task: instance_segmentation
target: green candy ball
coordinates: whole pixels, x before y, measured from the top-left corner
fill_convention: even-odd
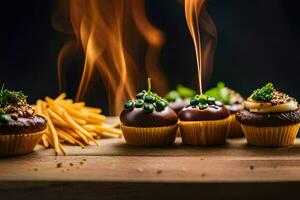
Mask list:
[[[144,101],[148,103],[153,103],[155,101],[155,97],[152,95],[147,94],[147,95],[144,96]]]
[[[191,106],[195,106],[199,104],[199,102],[198,98],[193,98],[192,100],[191,98],[190,104]]]
[[[208,96],[207,101],[209,105],[213,105],[214,104],[216,99],[213,97],[209,97]]]
[[[132,100],[128,100],[124,105],[124,109],[127,110],[131,110],[134,106],[134,102]]]
[[[145,103],[143,106],[143,110],[148,113],[149,113],[153,112],[154,108],[155,107],[151,104]]]
[[[199,103],[199,108],[202,110],[206,109],[208,106],[208,104],[206,103],[201,103],[200,105]]]
[[[136,99],[135,102],[135,107],[140,108],[143,106],[144,102],[142,99]]]
[[[198,98],[200,103],[205,103],[209,100],[208,99],[206,95],[199,95],[199,97]]]
[[[9,114],[0,114],[0,122],[8,122],[12,119],[11,118]]]
[[[155,104],[157,109],[158,110],[164,110],[167,105],[166,102],[162,101],[163,100],[158,100],[158,102],[157,100]]]
[[[145,93],[144,92],[140,92],[136,94],[136,98],[139,99],[143,99]]]

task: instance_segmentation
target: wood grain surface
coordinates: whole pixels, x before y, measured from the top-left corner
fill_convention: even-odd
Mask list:
[[[123,139],[108,139],[99,141],[100,146],[91,145],[83,149],[73,146],[66,146],[67,156],[55,156],[53,150],[38,145],[33,153],[17,157],[0,159],[0,196],[8,199],[21,197],[21,194],[32,198],[33,194],[47,194],[43,199],[75,199],[83,195],[95,198],[108,199],[126,199],[130,198],[147,199],[153,199],[157,193],[162,198],[174,197],[173,199],[191,198],[200,196],[209,199],[222,199],[242,197],[249,199],[262,197],[266,199],[270,198],[274,199],[283,198],[287,193],[291,196],[297,196],[300,184],[300,139],[296,140],[295,145],[283,148],[261,148],[247,145],[245,139],[229,139],[226,145],[206,147],[185,146],[181,144],[181,140],[177,139],[175,145],[157,148],[147,148],[135,147],[126,145]]]

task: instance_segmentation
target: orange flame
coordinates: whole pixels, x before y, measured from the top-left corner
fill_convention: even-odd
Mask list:
[[[71,1],[65,1],[68,6],[69,17],[75,37],[75,41],[67,42],[60,52],[58,60],[58,67],[60,86],[62,88],[63,76],[62,74],[66,57],[75,49],[74,45],[82,48],[85,55],[84,66],[80,83],[77,92],[76,99],[78,100],[83,98],[89,88],[90,80],[94,79],[96,74],[100,74],[106,89],[110,104],[109,107],[110,113],[116,115],[121,111],[123,103],[129,98],[133,98],[135,92],[138,87],[137,75],[141,73],[141,69],[136,66],[137,55],[134,60],[130,51],[131,42],[137,42],[131,38],[126,37],[131,37],[138,33],[131,33],[138,30],[148,43],[150,44],[146,56],[146,70],[152,78],[158,77],[163,84],[159,87],[164,88],[166,84],[165,78],[158,68],[158,58],[159,50],[163,43],[164,39],[163,34],[150,23],[146,17],[143,0],[83,0],[73,0]],[[132,23],[136,25],[135,30],[132,26]]]
[[[147,49],[146,56],[146,64],[145,62],[147,74],[152,78],[152,84],[156,91],[160,95],[166,94],[168,89],[167,82],[163,73],[159,67],[159,57],[162,45],[164,44],[165,38],[164,34],[160,30],[153,26],[147,18],[144,11],[145,9],[145,1],[141,0],[135,0],[132,6],[132,12],[134,21],[138,29],[149,45]]]
[[[212,71],[214,52],[216,47],[217,39],[217,31],[215,26],[212,20],[206,11],[204,7],[205,0],[185,0],[184,4],[185,12],[185,16],[188,27],[193,40],[196,57],[198,74],[199,86],[200,94],[204,93],[203,92],[203,88],[202,86],[203,82],[203,78],[209,77]],[[202,28],[200,35],[200,27]]]

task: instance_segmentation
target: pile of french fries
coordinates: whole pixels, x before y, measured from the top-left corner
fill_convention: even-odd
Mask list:
[[[73,145],[78,145],[83,148],[91,141],[97,145],[98,145],[96,139],[118,137],[122,137],[122,133],[120,129],[117,129],[112,125],[105,124],[105,116],[101,114],[101,109],[97,108],[91,107],[86,106],[84,102],[74,102],[70,99],[66,99],[66,95],[64,92],[55,99],[51,99],[50,97],[46,97],[45,100],[37,100],[36,105],[34,105],[35,113],[44,116],[47,120],[47,128],[41,140],[42,144],[46,147],[53,147],[56,154],[62,153],[62,154],[66,155],[65,149],[62,144],[66,142]]]

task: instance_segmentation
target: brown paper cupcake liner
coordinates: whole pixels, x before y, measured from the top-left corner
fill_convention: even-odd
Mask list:
[[[25,154],[32,152],[33,150],[40,140],[44,132],[45,131],[41,131],[41,132],[32,133],[24,134],[0,135],[0,156],[13,156]]]
[[[247,141],[248,144],[257,145],[257,146],[274,147],[279,147],[288,146],[293,144],[299,129],[300,125],[300,123],[297,124],[284,126],[276,127],[258,127],[246,125],[242,124],[242,128],[245,134]]]
[[[176,133],[176,137],[181,137],[180,129],[178,128]]]
[[[180,121],[179,125],[181,134],[182,140],[184,144],[195,145],[210,145],[225,144],[228,133],[228,128],[230,121],[229,116],[228,118],[220,120],[200,121],[195,121],[191,122],[185,121]]]
[[[177,128],[176,137],[181,137],[180,128]],[[179,125],[180,121],[178,121],[178,123]]]
[[[228,136],[229,138],[238,137],[244,137],[244,133],[242,128],[240,122],[237,121],[235,117],[235,114],[231,114],[230,117],[230,124],[228,130],[229,128],[228,132]]]
[[[177,124],[171,126],[157,127],[132,127],[121,124],[121,128],[125,139],[127,144],[133,145],[136,146],[159,146],[173,144],[175,140],[177,130],[178,126]]]

